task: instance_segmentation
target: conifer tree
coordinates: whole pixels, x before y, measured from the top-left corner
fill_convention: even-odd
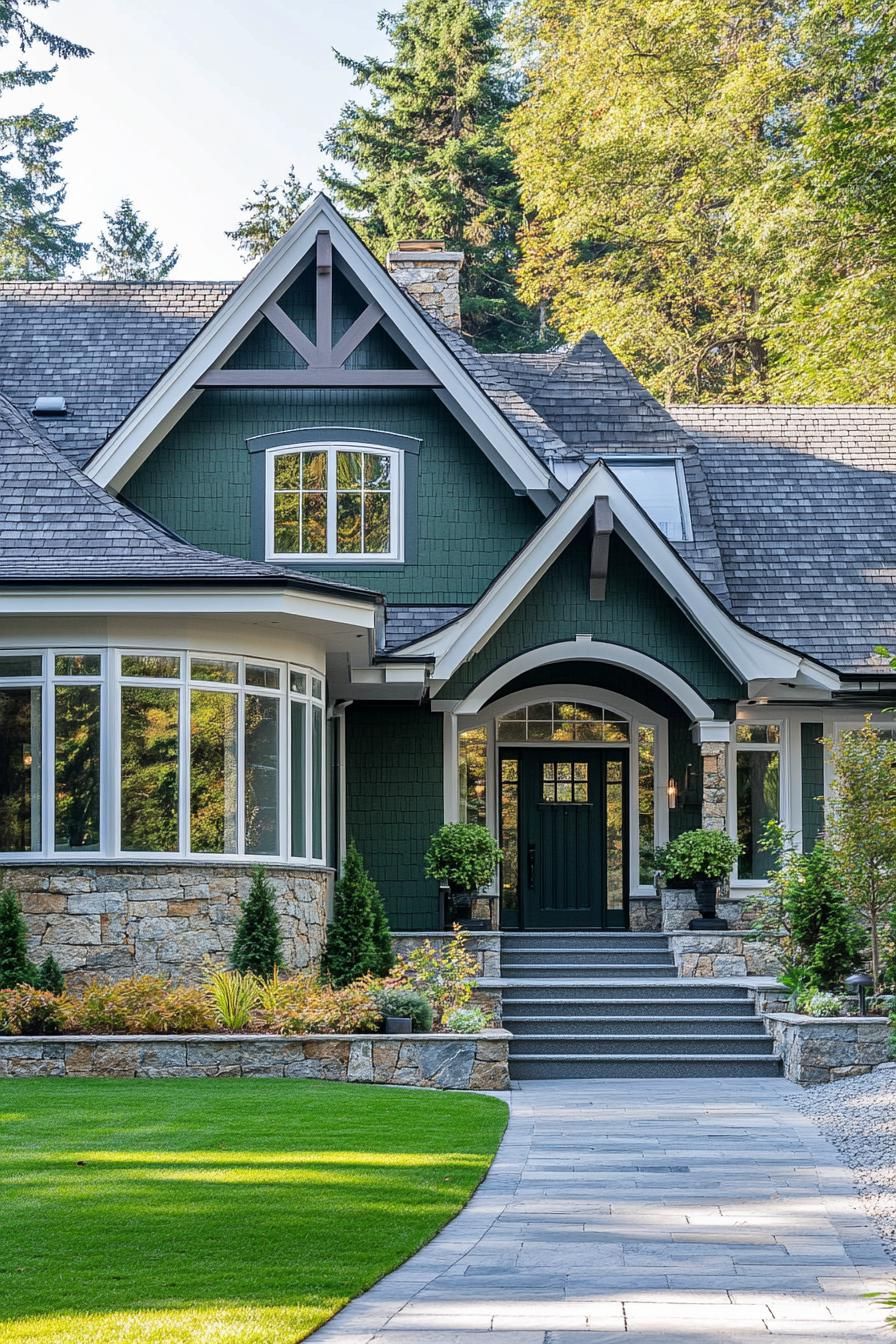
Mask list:
[[[98,264],[97,274],[101,279],[127,281],[151,281],[165,279],[177,264],[179,253],[176,247],[166,253],[157,233],[139,215],[130,199],[124,198],[114,212],[103,214],[107,228],[100,235],[94,250]]]
[[[388,975],[395,960],[392,943],[392,935],[381,894],[373,880],[369,878],[369,896],[372,918],[372,940],[376,961],[373,972],[377,976],[384,977]]]
[[[337,57],[370,100],[349,102],[321,146],[331,159],[320,175],[326,188],[350,217],[372,250],[381,257],[401,238],[445,239],[449,247],[464,250],[466,259],[461,275],[462,330],[484,349],[531,349],[540,338],[539,310],[525,307],[516,295],[513,273],[518,258],[517,233],[523,222],[515,173],[504,133],[504,122],[517,94],[499,39],[504,0],[406,0],[399,14],[381,13],[378,22],[393,46],[390,59]]]
[[[78,224],[66,224],[61,217],[66,190],[57,161],[64,141],[76,129],[74,120],[62,120],[39,105],[29,110],[0,111],[0,279],[53,279],[63,274],[67,267],[79,263],[88,247],[77,239]],[[0,70],[0,109],[3,95],[50,84],[57,67],[38,69],[28,64],[24,56],[33,48],[42,48],[55,60],[86,58],[89,50],[45,29],[22,11],[26,8],[46,8],[51,0],[2,0],[0,7],[0,60],[8,46],[15,52]]]
[[[58,963],[52,955],[48,955],[40,965],[37,972],[37,978],[40,989],[59,994],[63,993],[65,986],[64,976]]]
[[[36,979],[36,968],[29,958],[27,950],[27,930],[18,898],[10,887],[0,891],[0,989],[12,988],[19,984],[33,984]]]
[[[323,960],[323,969],[334,985],[340,987],[366,974],[378,974],[382,959],[382,949],[374,944],[374,914],[370,890],[379,896],[355,844],[352,840],[348,847],[340,879],[336,884],[334,904],[334,919],[328,930],[327,945]]]
[[[232,240],[245,260],[253,262],[264,256],[297,219],[312,193],[311,186],[301,183],[292,164],[282,184],[272,185],[263,180],[252,196],[245,201],[241,208],[242,217],[237,227],[226,232],[226,236]]]
[[[270,979],[282,958],[280,922],[276,911],[274,890],[262,867],[254,868],[249,894],[243,904],[230,957],[231,967],[244,974],[251,973],[263,979]]]

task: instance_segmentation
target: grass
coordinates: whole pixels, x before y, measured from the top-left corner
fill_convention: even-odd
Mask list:
[[[506,1106],[491,1097],[285,1080],[111,1080],[37,1079],[0,1082],[0,1340],[5,1344],[258,1344],[293,1344],[424,1244],[464,1205],[488,1168],[506,1124]]]

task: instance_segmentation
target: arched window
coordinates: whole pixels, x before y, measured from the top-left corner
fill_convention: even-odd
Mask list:
[[[402,453],[384,447],[334,442],[297,447],[287,446],[269,451],[266,502],[267,530],[267,557],[272,560],[332,559],[341,562],[401,560],[401,535]]]

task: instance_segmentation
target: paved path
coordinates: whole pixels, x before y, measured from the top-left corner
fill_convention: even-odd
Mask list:
[[[848,1174],[818,1130],[788,1103],[795,1086],[778,1079],[523,1083],[512,1095],[509,1131],[489,1176],[470,1204],[428,1247],[353,1303],[314,1336],[315,1344],[603,1344],[770,1344],[770,1334],[790,1344],[887,1344],[896,1338],[884,1324],[884,1310],[862,1294],[889,1288],[896,1270],[860,1209]]]

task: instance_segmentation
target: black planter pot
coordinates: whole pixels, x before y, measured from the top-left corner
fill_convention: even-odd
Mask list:
[[[384,1021],[383,1030],[384,1034],[410,1034],[413,1030],[413,1021],[410,1017],[392,1016],[385,1016]]]
[[[721,885],[721,879],[701,877],[695,877],[692,883],[700,918],[689,921],[689,929],[697,931],[727,929],[729,926],[727,920],[718,918],[716,912],[718,895]]]

